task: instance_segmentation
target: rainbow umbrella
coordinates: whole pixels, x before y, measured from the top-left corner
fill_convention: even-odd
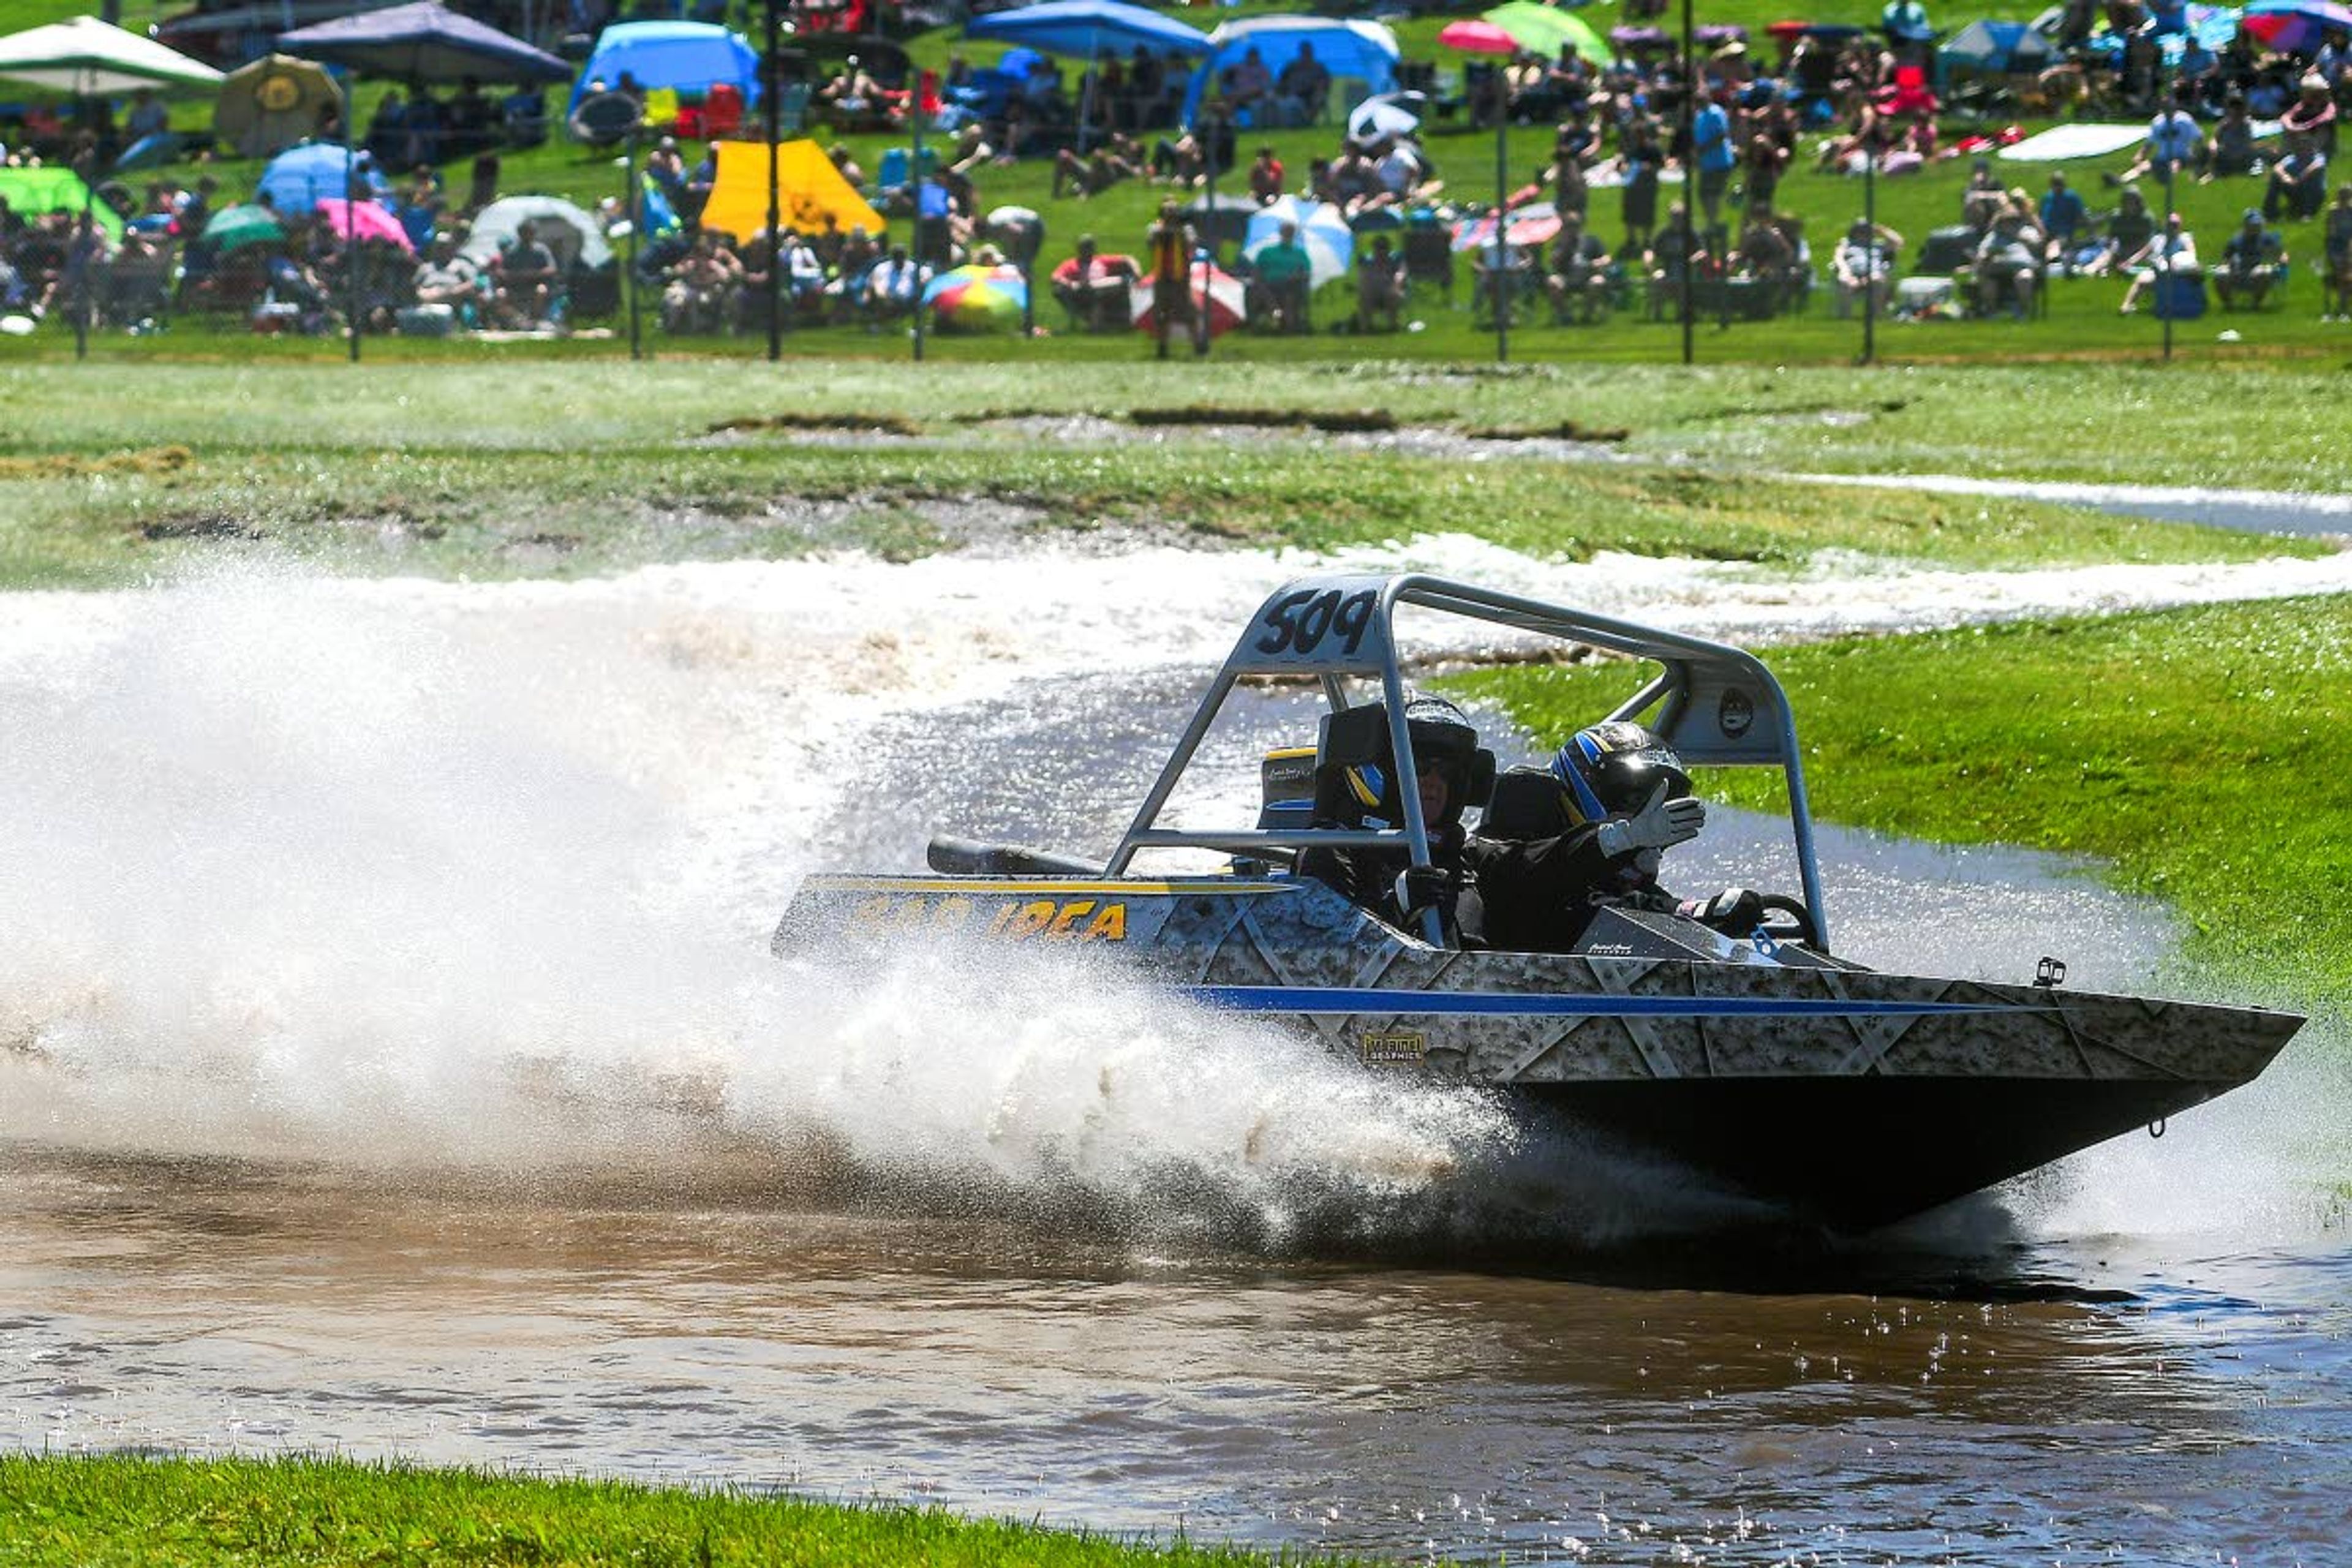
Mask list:
[[[341,198],[321,197],[317,202],[317,210],[325,220],[331,233],[342,237],[362,240],[381,240],[412,255],[415,251],[413,240],[393,215],[375,202],[352,202]]]
[[[1241,325],[1246,321],[1245,288],[1242,281],[1218,268],[1196,264],[1187,267],[1186,275],[1193,309],[1205,321],[1210,337],[1214,337]],[[1160,330],[1156,302],[1158,275],[1156,271],[1139,281],[1130,291],[1131,321],[1137,330],[1154,335]],[[1171,322],[1171,331],[1181,335],[1192,330],[1188,322]]]
[[[284,228],[277,213],[257,204],[237,204],[215,211],[205,223],[200,237],[222,256],[250,245],[273,243],[284,237]]]
[[[1548,244],[1560,231],[1561,220],[1552,203],[1537,203],[1511,211],[1505,233],[1507,243],[1515,247],[1528,247]],[[1495,214],[1465,220],[1454,226],[1453,249],[1457,252],[1475,251],[1492,246],[1496,225]]]
[[[934,323],[940,329],[983,331],[1020,322],[1027,308],[1028,286],[1018,267],[967,265],[937,275],[925,287],[921,302],[932,310]]]
[[[1595,65],[1608,65],[1611,61],[1610,50],[1599,35],[1580,17],[1533,0],[1513,0],[1481,14],[1479,19],[1501,29],[1521,47],[1547,57],[1556,57],[1564,47]]]

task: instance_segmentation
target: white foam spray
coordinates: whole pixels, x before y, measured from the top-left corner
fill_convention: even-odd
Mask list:
[[[1363,1080],[1253,1026],[1175,1007],[1107,973],[1044,976],[992,954],[939,954],[880,977],[775,963],[764,937],[801,873],[836,863],[818,835],[854,807],[878,723],[1093,680],[1213,664],[1260,597],[1308,560],[1152,550],[1118,557],[1043,554],[885,565],[864,559],[661,569],[604,583],[478,585],[318,580],[292,570],[242,565],[133,594],[13,595],[0,622],[0,728],[13,738],[0,807],[14,826],[0,848],[0,1136],[77,1145],[524,1172],[602,1165],[771,1164],[786,1178],[1011,1193],[1139,1223],[1268,1240],[1458,1222],[1465,1172],[1494,1172],[1514,1153],[1510,1127],[1480,1095]],[[1346,564],[1417,565],[1726,634],[1942,618],[1969,597],[2026,608],[2080,592],[2079,583],[1940,574],[1852,584],[1765,580],[1711,565],[1613,560],[1566,567],[1454,539],[1350,554]],[[2311,583],[2329,563],[2285,563],[2265,579],[2116,568],[2110,583],[2160,602]],[[1503,1205],[1523,1216],[1578,1205],[1577,1181],[1521,1169]],[[1595,1205],[1582,1220],[1601,1230],[1633,1222]]]

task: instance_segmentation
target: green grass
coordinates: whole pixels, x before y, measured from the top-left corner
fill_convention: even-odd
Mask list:
[[[835,363],[821,378],[756,365],[725,377],[674,362],[604,370],[520,361],[494,365],[147,367],[138,374],[0,371],[0,400],[44,412],[0,431],[0,584],[64,585],[117,582],[259,539],[338,571],[487,576],[595,574],[656,561],[778,556],[856,545],[898,559],[953,546],[961,508],[974,499],[1011,504],[1040,529],[1145,523],[1220,541],[1327,548],[1462,530],[1528,552],[1574,559],[1610,550],[1800,566],[1824,550],[1974,568],[2107,561],[2223,561],[2324,551],[2324,544],[2135,521],[2056,505],[1836,489],[1746,476],[1759,467],[1844,466],[1874,443],[1929,465],[1979,469],[1973,435],[2022,394],[2082,399],[2129,374],[2083,371],[1895,373],[1864,384],[1822,373],[1621,373],[1607,389],[1558,373],[1374,379],[1301,366],[1254,374],[1185,365],[1147,380],[1097,367],[1042,381],[1013,366],[941,366],[918,380],[887,364]],[[1104,440],[1034,439],[1003,415],[1126,414],[1139,408],[1358,422],[1370,414],[1456,430],[1601,430],[1643,463],[1540,461],[1501,445],[1480,458],[1360,449],[1338,457],[1304,427],[1226,441],[1218,433],[1110,426]],[[2181,432],[2153,477],[2254,479],[2228,460],[2245,441],[2284,462],[2320,438],[2291,395],[2220,434],[2222,381],[2304,392],[2310,377],[2268,371],[2181,383]],[[804,428],[720,428],[777,419],[881,425],[919,437],[841,446]],[[1687,447],[1727,471],[1694,473],[1670,460]]]
[[[2352,724],[2352,625],[2340,600],[2307,599],[1831,642],[1772,650],[1767,660],[1791,697],[1815,815],[1852,826],[1953,843],[2000,843],[2096,858],[2117,887],[2166,900],[2189,925],[2189,953],[2237,975],[2279,981],[2308,998],[2352,995],[2352,907],[2336,891],[2352,884],[2352,776],[2342,765],[2344,737]],[[1461,684],[1507,707],[1541,741],[1555,742],[1633,689],[1628,666],[1481,671]],[[1746,806],[1785,809],[1782,791],[1759,770],[1717,770],[1704,777],[1703,791]]]
[[[2155,359],[2163,330],[2147,317],[2119,318],[2120,281],[2060,279],[2046,321],[1884,324],[1876,343],[1882,357],[1907,363],[2052,356]],[[2286,236],[2300,271],[2280,304],[2263,311],[2213,316],[2177,327],[2177,352],[2200,363],[2272,353],[2340,363],[2352,350],[2352,328],[2315,322],[2321,293],[2307,266],[2319,256],[2318,226],[2305,223]],[[1046,215],[1045,267],[1070,255],[1081,232],[1094,232],[1108,249],[1137,249],[1162,189],[1133,183],[1084,201],[1050,195],[1050,164],[1036,161],[990,170],[979,187],[983,205],[1024,205]],[[1416,297],[1423,331],[1376,338],[1226,339],[1218,354],[1273,362],[1379,356],[1423,360],[1493,359],[1493,336],[1475,328],[1462,297],[1449,307],[1433,291]],[[1861,352],[1861,323],[1832,320],[1820,295],[1805,316],[1697,331],[1694,349],[1699,363],[1843,363]],[[1633,311],[1596,329],[1527,322],[1512,340],[1513,358],[1542,362],[1680,362],[1681,331]],[[619,189],[611,156],[561,142],[504,157],[502,189],[562,195],[585,205]],[[1931,228],[1958,221],[1964,159],[1907,179],[1879,181],[1878,214],[1916,248]],[[1782,207],[1802,217],[1821,258],[1862,205],[1860,182],[1813,171],[1804,154],[1782,184]],[[1438,124],[1427,140],[1453,200],[1491,201],[1496,184],[1493,136]],[[1104,338],[991,339],[941,350],[1040,362],[1144,360],[1150,351],[1139,335]],[[188,320],[161,339],[102,338],[102,353],[139,359],[250,353],[240,321],[225,331]],[[2260,181],[2242,178],[2180,189],[2178,203],[2210,253],[2261,193]],[[1331,151],[1337,132],[1327,128],[1247,134],[1244,146],[1269,142],[1301,176],[1310,157]],[[1509,134],[1507,163],[1513,184],[1538,177],[1549,156],[1549,127],[1518,127]],[[56,324],[31,339],[0,339],[0,364],[70,355],[71,335]],[[791,353],[864,353],[874,346],[858,332],[827,330],[794,334]],[[1433,43],[1444,16],[1425,16],[1398,27],[1408,57],[1461,63]],[[1759,0],[1713,0],[1697,18],[1761,26],[1780,13]],[[953,50],[982,62],[1001,51],[938,33],[911,41],[917,58],[938,65]],[[2095,207],[2112,203],[2098,176],[2127,164],[2129,153],[2066,166]],[[78,10],[52,0],[0,0],[0,16],[26,26]],[[1802,9],[1817,21],[1874,21],[1878,7],[1865,0],[1828,0]],[[234,159],[208,166],[233,196],[249,194],[260,165]],[[727,355],[750,350],[723,340],[666,340],[653,333],[664,349]],[[1619,234],[1613,193],[1594,193],[1595,231],[1612,242]],[[174,122],[185,130],[209,125],[210,105],[200,94],[178,103]],[[1318,301],[1318,319],[1334,321],[1352,308],[1344,280]],[[868,171],[895,137],[846,136]],[[2046,166],[2014,164],[2006,176],[2039,194]],[[2031,16],[2039,6],[1999,0],[1966,15]],[[1619,6],[1603,1],[1582,13],[1604,32],[1619,19]],[[316,342],[262,353],[338,356],[339,345]],[[382,84],[361,84],[356,123],[365,124]],[[624,352],[615,339],[569,350],[604,356]],[[159,172],[189,182],[206,170],[186,163]],[[1232,13],[1179,12],[1208,26]],[[1060,313],[1046,301],[1039,321],[1059,330]],[[150,12],[133,5],[125,19],[140,26]]]
[[[1309,1561],[1301,1556],[1047,1531],[1007,1521],[964,1521],[937,1510],[833,1505],[790,1498],[656,1489],[612,1481],[553,1480],[313,1459],[269,1461],[0,1456],[0,1561],[95,1568],[235,1568],[257,1564],[499,1565],[638,1564],[647,1568],[761,1564],[887,1568],[894,1564],[1231,1565]]]

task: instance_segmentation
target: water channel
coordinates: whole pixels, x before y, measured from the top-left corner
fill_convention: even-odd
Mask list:
[[[1167,1007],[1108,974],[946,956],[877,975],[776,963],[764,940],[795,879],[814,868],[913,868],[936,826],[1090,849],[1113,837],[1203,677],[1282,562],[1150,552],[964,560],[952,575],[856,561],[677,569],[590,584],[322,584],[248,569],[121,596],[15,595],[0,623],[0,715],[17,745],[0,797],[13,829],[0,866],[0,1445],[344,1453],[918,1500],[1066,1524],[1433,1557],[1631,1563],[2336,1563],[2352,1483],[2352,1261],[2336,1193],[2352,1159],[2345,1021],[2321,1016],[2264,1079],[2237,1096],[1871,1243],[1690,1247],[1673,1174],[1593,1170],[1578,1149],[1530,1146],[1476,1096],[1364,1079],[1251,1026]],[[1843,948],[1878,965],[2014,977],[2057,952],[2078,984],[2198,992],[2164,910],[2117,897],[2067,863],[1831,833],[1822,850]],[[1563,569],[1433,543],[1456,570],[1726,635],[1946,617],[1961,598],[1944,575],[1840,585],[1617,562]],[[1772,823],[1727,813],[1676,864],[1690,885],[1786,879]],[[1275,694],[1256,700],[1200,811],[1248,800],[1256,749],[1297,732],[1304,712]],[[2110,589],[2158,601],[2224,591],[2209,578],[2119,574]],[[2029,573],[1998,589],[2023,612],[2069,589]]]

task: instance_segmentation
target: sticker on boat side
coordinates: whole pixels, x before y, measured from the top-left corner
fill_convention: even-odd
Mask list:
[[[1256,652],[1273,658],[1357,657],[1372,621],[1379,592],[1370,588],[1345,594],[1337,589],[1299,591],[1283,595],[1269,605],[1257,623],[1266,630],[1253,645]]]
[[[1360,1037],[1360,1053],[1361,1060],[1368,1065],[1420,1064],[1426,1060],[1427,1049],[1425,1035],[1416,1032],[1366,1032]]]
[[[977,929],[986,936],[1022,940],[1080,942],[1122,942],[1127,936],[1127,905],[1121,901],[1046,899],[1007,902],[997,907]],[[860,900],[849,910],[846,923],[852,931],[954,932],[971,928],[980,907],[973,899],[961,895],[876,896]]]

